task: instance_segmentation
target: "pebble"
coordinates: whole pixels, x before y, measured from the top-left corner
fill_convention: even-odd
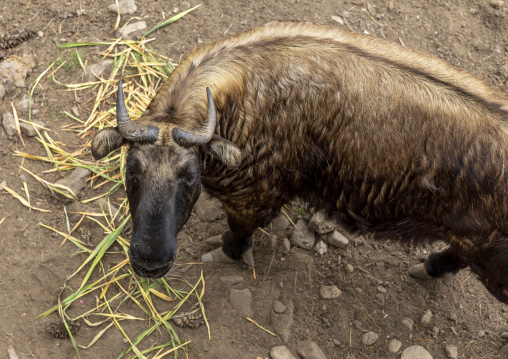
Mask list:
[[[4,129],[8,136],[13,136],[17,134],[16,123],[14,116],[9,112],[7,112],[3,114],[3,125]]]
[[[354,272],[354,268],[351,264],[347,264],[345,267],[346,272],[350,274],[352,274]]]
[[[414,329],[413,328],[414,322],[411,318],[405,318],[402,320],[402,324],[410,330]]]
[[[218,279],[224,284],[227,285],[232,285],[240,283],[244,281],[244,277],[239,275],[231,275],[229,276],[223,276]]]
[[[122,15],[127,14],[133,14],[137,11],[137,7],[134,0],[123,0],[118,2],[118,9],[115,3],[108,6],[108,10],[109,10],[115,13],[119,13]],[[119,8],[119,12],[118,11]]]
[[[385,304],[385,298],[384,294],[380,293],[379,293],[375,295],[375,302],[382,306]]]
[[[341,16],[332,15],[331,18],[334,21],[340,24],[340,25],[344,25],[344,21]]]
[[[73,170],[64,178],[56,182],[56,184],[64,185],[71,189],[78,198],[80,193],[85,188],[87,184],[87,180],[90,176],[92,172],[86,168],[78,167]],[[69,198],[59,193],[54,192],[54,196],[62,202],[66,203],[70,203],[74,201],[74,199]],[[68,191],[62,189],[62,191],[68,194]]]
[[[143,34],[147,28],[147,23],[144,21],[138,21],[140,22],[133,23],[127,24],[129,25],[124,26],[118,30],[120,36],[127,40],[134,40],[138,38],[143,35]]]
[[[388,349],[391,353],[395,353],[399,351],[402,345],[403,344],[399,341],[395,339],[392,339],[388,345]]]
[[[314,246],[315,240],[315,235],[313,231],[309,227],[304,219],[299,219],[297,222],[295,227],[292,232],[291,236],[291,240],[295,245],[304,249],[310,250]]]
[[[493,8],[497,9],[501,8],[504,4],[504,1],[502,0],[489,0],[488,2]]]
[[[95,75],[99,75],[105,72],[108,72],[112,67],[114,63],[114,61],[109,59],[101,62],[88,65],[85,69],[84,76],[90,80],[93,77],[95,77]]]
[[[327,359],[323,351],[315,342],[306,340],[308,341],[303,341],[297,344],[296,349],[298,353],[302,358],[303,359]]]
[[[452,321],[457,322],[458,320],[458,318],[456,314],[457,313],[453,313],[453,312],[449,314],[449,319]]]
[[[327,246],[325,242],[323,241],[319,241],[321,242],[318,242],[314,248],[315,252],[321,256],[325,254],[327,251]]]
[[[371,331],[369,331],[362,336],[362,343],[368,346],[372,345],[377,341],[379,337],[378,334],[375,333]]]
[[[335,229],[336,223],[328,218],[324,212],[320,211],[320,212],[315,213],[311,218],[309,222],[309,227],[319,234],[326,234],[331,232]]]
[[[243,316],[251,317],[253,313],[252,308],[252,292],[248,289],[238,290],[240,289],[232,289],[230,292],[230,302],[233,308],[239,312]]]
[[[223,209],[222,203],[217,199],[211,196],[203,190],[201,194],[194,206],[194,211],[196,215],[200,220],[205,222],[209,222],[221,219],[225,217],[225,213]]]
[[[276,231],[282,231],[288,229],[290,223],[289,219],[285,215],[281,213],[272,221],[271,226],[271,230]]]
[[[271,312],[271,319],[274,330],[282,341],[283,343],[288,344],[290,341],[292,336],[292,327],[294,322],[293,318],[294,306],[292,303],[288,303],[287,310],[280,314],[275,312],[276,311]]]
[[[25,81],[26,78],[31,69],[35,67],[35,62],[33,56],[28,54],[24,54],[23,57],[17,56],[12,56],[7,58],[0,62],[0,80],[7,89],[14,87],[23,88],[26,86]]]
[[[508,344],[504,345],[501,349],[501,353],[508,356]]]
[[[26,136],[31,137],[36,136],[37,134],[37,132],[34,126],[29,123],[20,122],[20,128],[21,130]],[[31,122],[39,126],[41,126],[43,127],[44,125],[45,124],[40,121],[35,120]],[[38,130],[41,131],[41,129]]]
[[[320,294],[323,299],[334,299],[340,297],[342,293],[336,286],[321,286],[320,289]]]
[[[421,323],[424,324],[428,324],[430,321],[433,315],[431,311],[429,310],[427,310],[424,314],[421,319]]]
[[[329,245],[340,248],[345,249],[346,249],[348,244],[349,244],[349,240],[344,235],[339,232],[335,230],[333,231],[327,235],[327,241]]]
[[[485,330],[482,330],[478,331],[478,337],[480,337],[480,338],[485,336],[486,333]]]
[[[284,313],[287,309],[287,308],[282,302],[278,301],[274,301],[274,303],[273,308],[275,312],[280,314]]]
[[[378,286],[377,289],[378,292],[385,294],[387,293],[387,291],[384,287],[380,286]]]
[[[508,332],[503,332],[500,334],[500,338],[504,340],[508,339]]]
[[[508,78],[508,63],[500,67],[500,71],[501,75],[502,75],[506,78]]]
[[[0,86],[0,101],[3,100],[4,96],[5,96],[5,92],[6,92],[5,88],[1,83]]]
[[[458,349],[456,346],[452,345],[447,345],[445,348],[446,354],[448,358],[452,358],[454,359],[458,357]]]
[[[33,106],[33,100],[32,98],[31,102],[28,94],[24,94],[21,100],[17,102],[17,104],[16,109],[22,111],[28,111],[28,110],[30,106],[30,101],[32,106]]]
[[[272,359],[296,359],[296,358],[290,351],[286,346],[276,346],[278,347],[273,347],[270,351],[270,355]]]
[[[81,115],[77,106],[73,106],[75,107],[72,107],[71,111],[74,116],[78,118],[81,116]]]
[[[432,355],[424,348],[420,346],[414,345],[407,348],[403,351],[401,355],[401,359],[433,359]]]
[[[290,251],[291,247],[291,245],[289,240],[286,236],[282,241],[281,250],[283,253],[288,253]]]

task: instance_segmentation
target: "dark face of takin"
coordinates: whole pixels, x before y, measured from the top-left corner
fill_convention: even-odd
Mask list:
[[[177,248],[176,236],[188,219],[201,190],[201,182],[198,158],[194,148],[184,148],[175,144],[164,146],[134,143],[128,153],[126,164],[126,188],[133,224],[133,231],[129,253],[131,264],[136,274],[142,277],[157,279],[161,277],[167,273],[175,261]]]

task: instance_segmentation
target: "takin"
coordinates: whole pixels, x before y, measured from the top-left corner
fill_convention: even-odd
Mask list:
[[[377,38],[332,27],[296,22],[272,22],[234,37],[207,45],[192,54],[175,69],[137,121],[129,119],[120,82],[117,99],[117,127],[103,129],[94,138],[91,145],[92,155],[98,160],[126,143],[129,147],[126,168],[126,189],[133,222],[130,257],[135,274],[156,279],[167,273],[176,258],[177,234],[188,219],[202,188],[221,201],[226,211],[229,230],[222,235],[222,246],[205,257],[219,262],[249,258],[254,229],[268,225],[284,203],[297,196],[333,215],[334,219],[351,230],[372,234],[378,238],[398,238],[404,241],[446,241],[450,248],[431,255],[426,262],[413,268],[413,275],[421,277],[440,277],[469,266],[492,294],[508,304],[508,164],[508,97],[499,89],[435,57]]]

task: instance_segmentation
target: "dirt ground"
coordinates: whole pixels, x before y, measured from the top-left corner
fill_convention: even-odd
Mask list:
[[[275,232],[279,240],[274,250],[262,231],[255,234],[256,281],[251,271],[240,265],[222,265],[212,264],[175,267],[177,273],[194,283],[203,269],[206,280],[204,303],[211,330],[210,341],[205,326],[195,329],[175,329],[182,339],[191,340],[201,358],[268,358],[271,347],[283,344],[280,337],[273,337],[247,321],[229,303],[229,290],[249,288],[252,293],[253,320],[273,331],[272,314],[275,299],[294,307],[292,334],[287,345],[296,355],[295,344],[305,340],[315,341],[329,358],[395,358],[401,355],[388,352],[388,343],[393,337],[402,342],[402,350],[412,345],[422,345],[436,358],[445,358],[445,345],[456,345],[459,358],[501,358],[500,350],[507,342],[499,336],[508,330],[508,307],[495,300],[469,270],[463,270],[454,279],[422,282],[408,276],[407,267],[420,261],[421,257],[444,246],[410,248],[387,242],[357,241],[344,250],[330,247],[325,256],[294,248],[287,254],[281,253],[280,244],[289,231]],[[154,48],[177,63],[201,44],[224,38],[272,20],[303,20],[343,27],[377,36],[436,55],[507,90],[508,74],[501,69],[508,61],[508,5],[506,1],[380,0],[319,0],[253,1],[203,0],[201,7],[177,22],[155,33]],[[53,338],[46,330],[47,320],[33,319],[55,304],[61,287],[83,260],[70,242],[60,247],[61,238],[38,225],[42,223],[65,230],[64,206],[49,194],[35,179],[19,170],[22,159],[13,155],[15,150],[41,155],[45,150],[35,138],[24,138],[26,149],[17,137],[11,139],[0,129],[0,180],[21,194],[24,180],[30,189],[32,203],[53,213],[30,212],[9,194],[0,191],[0,218],[7,217],[0,227],[0,358],[8,358],[7,347],[12,345],[19,358],[76,358],[76,353],[70,341]],[[13,0],[0,3],[0,32],[13,33],[23,30],[35,30],[43,34],[6,52],[6,56],[31,52],[36,57],[36,66],[27,80],[28,85],[65,51],[55,46],[63,42],[108,40],[116,36],[112,31],[117,16],[107,9],[113,0]],[[72,147],[83,141],[61,128],[70,122],[59,114],[79,104],[84,118],[89,110],[84,101],[56,84],[47,83],[34,92],[35,118],[54,131],[51,137]],[[226,230],[225,220],[203,223],[193,215],[184,230],[179,252],[186,261],[199,262],[200,255],[211,249],[203,240]],[[122,15],[121,25],[134,16],[147,21],[149,29],[176,10],[185,10],[200,3],[196,1],[145,0],[137,1],[138,9],[134,15]],[[119,331],[108,331],[94,346],[81,352],[81,358],[115,358],[126,346]],[[11,102],[18,102],[29,91],[26,87],[9,89],[0,105],[0,114],[11,110]],[[95,223],[85,221],[80,228],[95,244],[104,236]],[[321,285],[336,285],[343,293],[338,299],[323,300],[318,291]],[[99,330],[83,325],[76,337],[79,344],[88,344]],[[47,164],[25,160],[23,165],[38,175],[50,168]],[[376,344],[365,346],[360,339],[367,330],[380,335]],[[223,284],[219,277],[241,274],[246,280],[234,285]],[[163,333],[154,333],[144,345],[150,346],[168,341]],[[79,66],[64,71],[66,79],[81,79],[82,71]],[[146,323],[139,322],[128,327],[129,334],[136,335],[144,330]],[[421,318],[428,309],[434,314],[429,323],[421,324]],[[412,331],[401,323],[405,317],[414,320]],[[96,204],[85,205],[75,204],[74,209],[93,210]],[[82,312],[96,300],[90,297],[78,309]],[[384,303],[379,303],[379,285],[386,290]],[[99,193],[89,189],[83,196],[88,198]],[[52,181],[59,179],[55,173],[43,177]],[[345,270],[348,264],[353,266],[352,273]],[[26,118],[26,111],[18,116]]]

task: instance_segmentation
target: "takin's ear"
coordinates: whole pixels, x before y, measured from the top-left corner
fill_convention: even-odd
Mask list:
[[[97,133],[93,139],[91,145],[91,149],[93,157],[98,160],[104,157],[114,150],[120,147],[127,142],[120,133],[116,127],[114,128],[105,128]]]
[[[233,143],[215,134],[214,134],[209,142],[204,145],[205,151],[222,162],[229,167],[236,167],[240,165],[242,155],[240,149]]]

